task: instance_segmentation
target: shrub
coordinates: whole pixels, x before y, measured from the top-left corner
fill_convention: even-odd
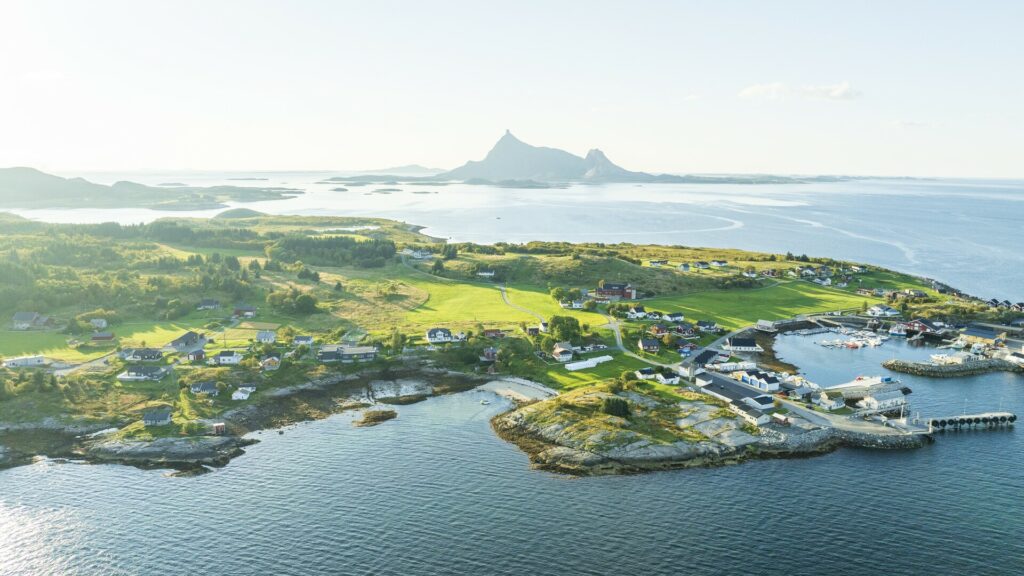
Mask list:
[[[624,417],[628,417],[630,413],[628,402],[624,399],[616,397],[609,397],[602,400],[601,410],[605,413],[613,416]]]

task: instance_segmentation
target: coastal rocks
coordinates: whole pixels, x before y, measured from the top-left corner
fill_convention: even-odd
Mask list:
[[[947,365],[940,365],[929,363],[911,362],[895,359],[891,359],[882,363],[882,367],[898,372],[920,376],[940,378],[947,378],[967,376],[999,371],[1024,373],[1024,367],[999,359],[987,359],[968,361],[961,364]]]
[[[357,427],[368,427],[377,425],[389,420],[396,418],[398,414],[395,410],[368,410],[363,413],[362,418],[353,422],[353,425]]]
[[[147,441],[116,439],[99,439],[85,443],[82,447],[82,455],[94,461],[121,463],[144,467],[176,467],[223,466],[232,458],[243,453],[242,447],[256,443],[258,441],[231,436],[196,436],[179,438],[159,438]]]

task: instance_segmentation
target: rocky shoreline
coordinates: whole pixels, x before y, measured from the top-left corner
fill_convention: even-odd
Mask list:
[[[375,404],[403,404],[437,395],[459,392],[473,388],[494,378],[425,367],[405,367],[346,374],[333,374],[294,386],[268,390],[261,400],[223,413],[216,421],[226,423],[227,434],[156,438],[151,440],[131,440],[108,434],[93,434],[112,427],[110,423],[61,422],[51,417],[41,422],[9,424],[0,423],[0,468],[26,464],[41,456],[78,459],[94,463],[119,463],[144,468],[168,468],[194,473],[225,465],[259,440],[242,437],[248,433],[268,429],[277,429],[300,422],[321,419],[347,410],[362,409]]]
[[[880,449],[912,449],[923,446],[930,439],[917,435],[883,435],[865,434],[823,427],[799,432],[774,428],[763,430],[755,442],[739,446],[730,446],[709,442],[633,445],[601,450],[586,449],[557,443],[557,430],[530,425],[517,409],[492,418],[492,429],[502,439],[515,445],[528,455],[532,466],[538,469],[576,476],[630,474],[698,467],[713,467],[737,464],[753,459],[796,458],[827,454],[841,447]]]

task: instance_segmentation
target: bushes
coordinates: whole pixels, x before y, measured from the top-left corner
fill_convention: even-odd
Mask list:
[[[629,405],[625,399],[616,397],[608,397],[603,399],[601,407],[602,412],[610,415],[624,418],[629,416],[630,412]]]

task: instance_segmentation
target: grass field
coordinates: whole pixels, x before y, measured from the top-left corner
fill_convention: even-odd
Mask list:
[[[600,364],[594,368],[576,371],[568,371],[564,365],[550,366],[547,374],[552,384],[561,389],[572,389],[590,385],[605,380],[616,378],[626,371],[632,371],[649,365],[639,360],[625,355],[618,351],[607,351],[614,356],[614,360]]]
[[[756,323],[758,319],[773,320],[786,319],[796,315],[845,309],[860,309],[865,300],[870,305],[881,301],[876,298],[870,298],[804,281],[790,281],[766,288],[746,290],[712,291],[679,296],[666,296],[643,301],[646,308],[669,312],[681,311],[689,320],[702,319],[713,319],[726,329],[731,330]]]

